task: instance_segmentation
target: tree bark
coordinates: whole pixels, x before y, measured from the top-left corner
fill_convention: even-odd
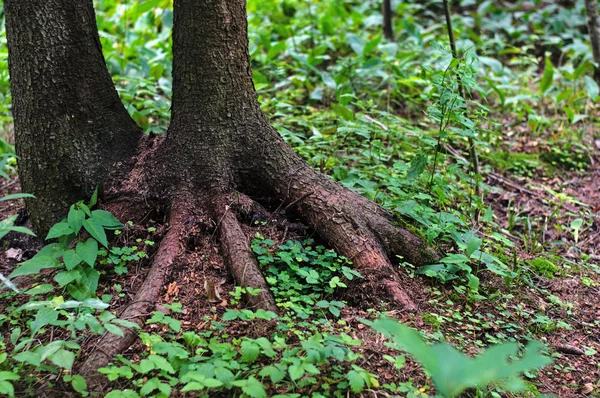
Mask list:
[[[92,0],[5,0],[5,9],[14,122],[16,151],[19,156],[19,176],[23,192],[33,193],[37,199],[27,199],[28,212],[36,232],[42,237],[57,220],[63,217],[68,206],[78,200],[89,198],[95,187],[106,179],[111,168],[135,153],[139,130],[122,105],[106,68],[96,27]]]
[[[594,78],[600,85],[600,24],[598,14],[598,5],[597,0],[585,0],[585,4],[587,17],[587,24],[590,37],[591,46],[592,48],[593,60],[595,64],[595,69]]]
[[[383,13],[382,11],[383,19],[383,30],[385,38],[390,41],[394,41],[395,40],[394,36],[393,27],[392,11],[391,0],[383,0]]]

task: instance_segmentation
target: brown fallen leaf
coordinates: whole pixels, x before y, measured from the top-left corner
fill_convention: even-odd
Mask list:
[[[566,344],[562,345],[555,345],[554,347],[556,351],[562,353],[572,355],[576,355],[580,356],[585,354],[584,351],[579,348],[572,345]]]
[[[585,395],[588,395],[592,393],[594,389],[594,385],[591,383],[587,383],[583,385],[581,389],[581,393]]]

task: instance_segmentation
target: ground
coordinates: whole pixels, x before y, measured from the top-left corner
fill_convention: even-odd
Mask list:
[[[594,394],[597,390],[600,340],[596,331],[600,312],[598,297],[600,281],[597,211],[600,206],[600,199],[594,185],[600,176],[600,168],[594,157],[592,168],[584,172],[565,172],[551,178],[533,178],[495,174],[489,178],[490,192],[486,199],[498,217],[497,223],[511,231],[509,235],[517,247],[516,254],[519,259],[528,260],[537,257],[526,250],[516,228],[512,230],[507,215],[513,210],[518,218],[529,216],[538,220],[551,215],[556,210],[557,198],[550,191],[564,191],[574,199],[562,206],[552,218],[551,225],[569,225],[573,215],[585,210],[594,222],[582,231],[577,245],[557,245],[552,256],[563,257],[560,267],[543,276],[533,274],[523,281],[506,283],[499,277],[481,274],[488,291],[487,299],[474,301],[450,285],[444,285],[411,273],[403,274],[405,285],[420,310],[417,314],[390,309],[390,315],[430,336],[434,341],[441,337],[470,354],[477,354],[483,346],[512,338],[519,340],[535,338],[549,345],[555,363],[541,372],[532,382],[540,392],[552,393],[563,398]],[[182,303],[182,311],[173,316],[182,322],[181,333],[188,331],[203,332],[211,329],[211,321],[218,321],[228,308],[239,308],[230,302],[227,292],[234,291],[234,285],[220,256],[216,236],[205,233],[211,227],[198,219],[188,230],[189,249],[185,261],[177,264],[162,292],[159,307],[168,313],[163,304]],[[354,351],[363,355],[357,364],[379,377],[381,383],[409,383],[428,392],[434,387],[418,365],[410,360],[399,373],[383,356],[394,352],[385,346],[383,337],[359,321],[372,315],[367,309],[347,306],[341,310],[340,321],[330,326],[332,332],[346,333],[362,342]],[[149,265],[147,258],[129,265],[129,273],[121,276],[111,275],[110,284],[101,285],[99,293],[113,294],[112,307],[117,308],[131,299],[142,282]],[[30,257],[42,246],[38,240],[12,234],[0,252],[2,266],[0,272],[7,276],[19,261]],[[128,225],[114,244],[145,246],[151,257],[153,240],[162,233],[157,220],[145,219],[141,223]],[[223,330],[231,338],[267,336],[276,331],[276,321],[235,321],[222,324]],[[304,234],[292,233],[274,219],[264,225],[244,226],[250,240],[258,233],[272,239],[278,244],[288,240],[302,240],[311,236],[310,232]],[[573,243],[573,234],[567,229],[549,228],[543,239],[556,242]],[[220,294],[219,303],[208,302],[205,278],[214,281]],[[1,202],[0,216],[23,212],[20,202]],[[3,182],[2,193],[19,192],[17,176]],[[132,360],[139,359],[144,347],[139,341],[123,355]],[[568,259],[577,257],[577,251],[588,253],[590,258],[585,267]],[[166,334],[168,328],[158,323],[146,326],[146,331]],[[289,330],[292,341],[299,342]],[[159,226],[152,233],[147,228]]]
[[[403,285],[418,308],[413,313],[384,302],[367,303],[352,292],[361,279],[341,270],[350,263],[336,255],[334,247],[320,247],[320,237],[294,219],[284,219],[275,212],[279,202],[267,207],[267,216],[244,218],[242,226],[280,303],[280,316],[247,311],[222,258],[215,226],[204,213],[185,220],[186,254],[177,259],[140,339],[107,372],[111,378],[89,388],[142,390],[160,381],[180,389],[187,384],[169,373],[168,366],[190,366],[185,355],[208,365],[233,369],[240,383],[259,378],[269,394],[348,396],[434,395],[434,382],[413,358],[387,346],[388,341],[364,322],[385,314],[417,329],[428,343],[445,341],[472,356],[489,346],[511,340],[523,344],[530,339],[545,343],[554,363],[538,372],[526,372],[527,390],[513,395],[497,384],[465,396],[537,396],[544,393],[562,397],[597,396],[600,390],[599,290],[600,286],[599,182],[598,89],[589,55],[582,2],[517,2],[513,4],[458,2],[454,24],[462,61],[451,63],[446,31],[437,2],[395,1],[396,43],[382,38],[378,2],[325,0],[317,2],[248,1],[250,46],[255,85],[263,110],[283,137],[312,166],[391,211],[402,226],[414,232],[442,254],[445,268],[416,269],[396,258]],[[150,140],[165,132],[169,122],[171,13],[168,0],[148,2],[155,9],[112,0],[97,0],[96,5],[104,54],[123,103]],[[124,226],[111,242],[113,264],[103,259],[97,267],[102,271],[98,293],[118,315],[140,288],[165,229],[165,215],[150,211],[135,220],[120,219]],[[69,370],[22,366],[21,362],[2,362],[3,350],[10,354],[19,339],[26,339],[36,314],[14,311],[27,300],[6,290],[0,292],[0,372],[19,368],[22,379],[15,385],[20,395],[74,396]],[[39,240],[12,233],[0,241],[0,271],[4,276],[43,247]],[[0,139],[13,143],[8,76],[0,67]],[[89,327],[71,339],[81,345],[74,369],[95,349],[96,337]],[[480,180],[469,168],[467,138],[474,136],[481,163],[481,198],[473,187]],[[44,327],[33,348],[70,337],[61,327]],[[0,219],[19,213],[18,223],[28,223],[20,201],[0,201]],[[0,179],[0,196],[20,191],[12,160],[8,179]],[[21,290],[52,278],[53,271],[42,271],[39,275],[17,279]],[[138,367],[162,356],[169,357],[169,365],[146,371]],[[285,366],[284,378],[278,381],[260,372],[273,370],[270,365]],[[222,397],[252,392],[249,385],[219,391]],[[459,98],[458,82],[465,84],[468,98]],[[307,262],[319,275],[301,275]],[[0,156],[11,156],[2,146]]]

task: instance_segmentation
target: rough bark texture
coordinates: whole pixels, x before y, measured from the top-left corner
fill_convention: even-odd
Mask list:
[[[383,0],[383,9],[382,13],[383,17],[383,30],[385,38],[390,41],[394,41],[393,23],[392,16],[392,11],[391,0]]]
[[[70,204],[90,196],[96,185],[103,182],[112,166],[135,153],[139,130],[123,107],[106,68],[95,23],[92,0],[6,0],[4,4],[6,18],[16,150],[19,155],[19,174],[23,192],[33,193],[37,197],[27,201],[28,212],[38,235],[43,236],[52,224],[62,217]]]
[[[589,33],[593,56],[594,63],[596,64],[595,72],[594,76],[596,81],[600,83],[600,23],[598,15],[598,5],[597,0],[585,0],[585,4],[587,17],[587,24]]]

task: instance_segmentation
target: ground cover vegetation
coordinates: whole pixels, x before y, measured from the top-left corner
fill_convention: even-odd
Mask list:
[[[116,397],[221,396],[225,397],[462,396],[482,397],[589,396],[599,394],[599,239],[598,88],[584,1],[461,1],[448,2],[455,50],[450,46],[444,1],[247,1],[248,45],[244,46],[243,2],[215,1],[161,0],[132,1],[94,0],[94,8],[61,0],[42,2],[47,20],[32,6],[10,0],[1,7],[0,74],[0,396],[99,396]],[[93,16],[108,73],[102,72],[98,46],[67,57],[48,37],[78,44],[94,37]],[[95,79],[80,75],[69,71],[96,70]],[[48,90],[27,90],[28,78]],[[76,11],[75,25],[59,11]],[[274,130],[300,157],[294,158]],[[13,90],[9,79],[9,47]]]

